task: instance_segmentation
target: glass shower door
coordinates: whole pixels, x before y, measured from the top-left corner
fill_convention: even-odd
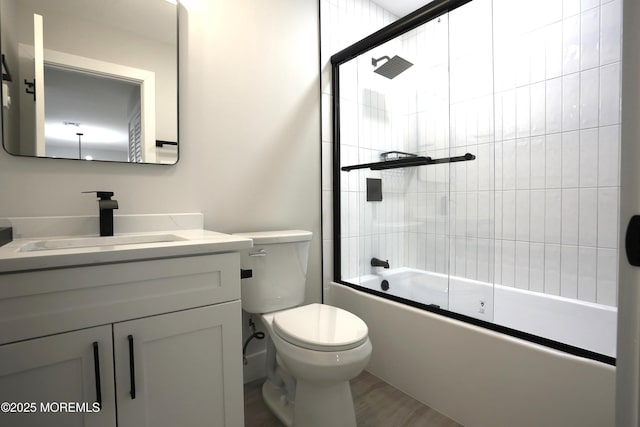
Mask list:
[[[370,290],[424,306],[431,306],[491,322],[493,318],[494,253],[501,251],[495,240],[495,151],[492,16],[492,0],[476,0],[367,51],[340,66],[340,174],[341,280]],[[394,162],[406,162],[397,168]]]
[[[414,20],[375,34],[336,54],[339,116],[336,152],[341,162],[334,175],[340,182],[340,221],[335,240],[340,267],[335,279],[386,297],[561,350],[611,363],[615,355],[619,244],[620,162],[621,2],[591,3],[571,8],[550,0],[543,9],[534,1],[476,0],[457,5],[447,13],[424,6],[424,24],[414,28]]]
[[[494,166],[495,141],[492,12],[492,0],[475,0],[448,14],[449,26],[449,39],[447,55],[449,74],[449,156],[461,156],[469,152],[477,158],[471,162],[449,163],[450,199],[449,245],[450,249],[449,310],[486,321],[493,321],[494,301],[495,255],[500,249],[495,239],[495,206],[496,200]]]
[[[450,164],[439,161],[450,157],[449,126],[448,16],[444,15],[379,46],[341,65],[339,94],[340,104],[340,252],[341,280],[375,292],[421,305],[449,309],[450,197]],[[398,162],[413,162],[418,164],[398,165]]]

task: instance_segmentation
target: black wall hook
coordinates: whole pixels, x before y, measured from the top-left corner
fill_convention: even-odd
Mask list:
[[[26,93],[34,95],[33,96],[33,100],[36,101],[36,92],[35,81],[36,83],[35,77],[32,82],[30,82],[26,79],[24,79],[24,83],[27,87],[25,89]]]

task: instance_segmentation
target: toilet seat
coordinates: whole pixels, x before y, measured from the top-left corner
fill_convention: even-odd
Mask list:
[[[275,313],[273,317],[273,331],[284,340],[294,345],[311,350],[331,352],[348,350],[360,346],[368,339],[368,326],[357,316],[343,309],[323,304],[314,303]]]

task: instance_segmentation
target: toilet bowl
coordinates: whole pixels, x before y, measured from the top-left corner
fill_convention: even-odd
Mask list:
[[[298,427],[356,427],[356,419],[349,381],[360,373],[366,366],[371,355],[372,347],[365,322],[355,315],[343,309],[323,304],[303,304],[307,262],[311,232],[297,230],[274,232],[238,233],[254,240],[254,248],[241,253],[241,268],[252,270],[252,277],[241,282],[243,310],[260,315],[260,319],[268,335],[267,354],[267,379],[263,386],[263,397],[267,405],[284,425]]]
[[[267,404],[283,423],[287,425],[315,427],[326,426],[356,426],[355,414],[349,381],[363,371],[369,360],[372,348],[368,335],[366,324],[356,316],[339,308],[321,304],[311,304],[273,313],[263,314],[261,319],[274,345],[279,361],[295,380],[295,392],[293,401],[287,395],[288,390],[283,389],[278,392],[274,390],[274,381],[267,381],[263,387],[263,396]]]

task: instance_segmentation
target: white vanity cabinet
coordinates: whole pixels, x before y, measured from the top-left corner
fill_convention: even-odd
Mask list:
[[[0,413],[0,426],[75,426],[110,427],[115,425],[115,407],[114,400],[112,328],[108,325],[19,342],[0,346],[0,402],[12,402],[13,408],[3,409]],[[100,399],[100,393],[102,400],[102,409],[98,412],[72,413],[59,412],[58,402],[85,402],[93,409],[93,403]],[[98,392],[95,359],[99,360],[100,391]],[[98,356],[94,357],[94,343],[97,343],[96,350]],[[47,408],[42,408],[41,404],[52,404]]]
[[[239,253],[231,252],[201,255],[0,274],[0,400],[22,404],[37,403],[35,414],[0,414],[0,426],[107,426],[111,427],[172,426],[240,426],[244,424],[242,386],[240,276]],[[50,403],[50,408],[59,410],[59,403],[87,404],[82,411],[42,412],[40,402]],[[92,404],[100,399],[102,404],[100,412],[93,412]]]
[[[161,427],[190,426],[244,426],[241,366],[241,334],[240,301],[222,304],[120,323],[114,325],[116,392],[118,415],[118,426]]]

